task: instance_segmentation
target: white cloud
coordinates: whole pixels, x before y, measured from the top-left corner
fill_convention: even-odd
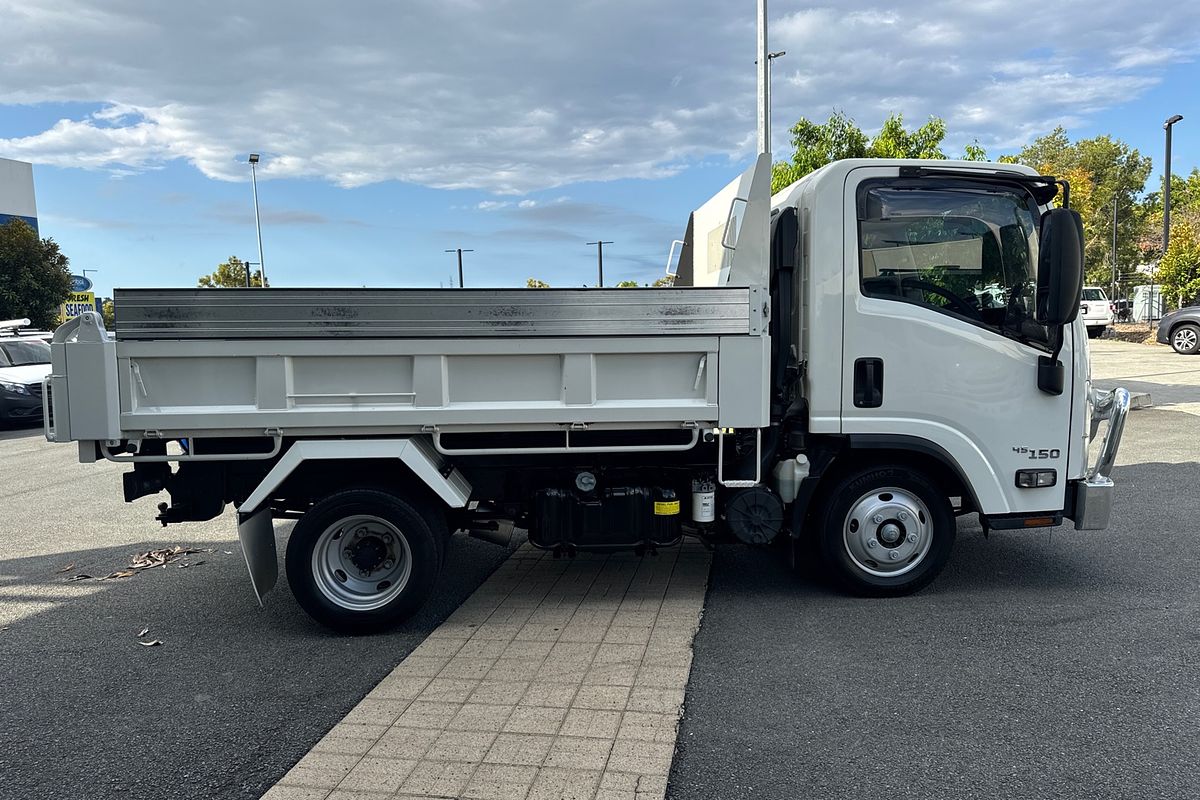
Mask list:
[[[508,196],[582,181],[668,176],[707,156],[746,156],[754,144],[753,5],[710,0],[549,4],[541,0],[376,0],[338,8],[315,0],[152,4],[130,0],[42,0],[36,4],[0,0],[1,104],[72,101],[99,105],[91,116],[62,120],[34,135],[0,140],[0,154],[45,164],[126,171],[151,169],[182,158],[213,179],[245,180],[244,153],[262,151],[261,177],[311,177],[351,187],[392,179],[445,188],[473,188]],[[1011,146],[1064,121],[1077,120],[1130,99],[1156,82],[1164,65],[1195,58],[1200,37],[1200,5],[1175,2],[1169,14],[1132,0],[1065,0],[1050,14],[1035,0],[845,2],[822,7],[773,2],[771,47],[789,52],[775,63],[776,142],[786,143],[786,127],[799,115],[821,119],[836,106],[870,129],[895,110],[916,122],[933,113],[948,118],[952,149],[976,138],[989,147]]]

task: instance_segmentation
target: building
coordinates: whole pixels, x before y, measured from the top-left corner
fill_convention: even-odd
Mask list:
[[[8,159],[0,158],[0,224],[4,224],[15,218],[23,221],[38,232],[38,225],[34,189],[32,164]]]

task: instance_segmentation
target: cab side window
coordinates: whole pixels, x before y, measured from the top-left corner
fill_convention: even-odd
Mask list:
[[[919,305],[995,330],[999,333],[1040,345],[1048,341],[1048,330],[1034,321],[1037,254],[1037,206],[1022,189],[958,181],[943,185],[907,180],[867,182],[859,189],[860,281],[863,295]]]

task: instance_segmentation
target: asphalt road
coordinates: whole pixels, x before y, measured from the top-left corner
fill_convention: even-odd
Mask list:
[[[0,530],[4,551],[0,570],[0,798],[258,798],[442,620],[504,559],[504,549],[459,536],[452,540],[438,597],[406,626],[388,635],[359,638],[335,636],[309,621],[292,599],[284,576],[261,610],[251,593],[232,518],[162,529],[152,519],[157,498],[122,504],[118,465],[78,465],[73,446],[47,444],[38,430],[0,432]],[[66,582],[74,574],[106,575],[125,567],[134,553],[178,544],[215,551],[189,555],[187,569],[173,565],[110,581]],[[136,635],[146,627],[162,646],[141,647]],[[279,544],[282,555],[286,529],[281,526]]]
[[[1200,798],[1196,753],[1200,732],[1200,560],[1195,539],[1200,512],[1200,416],[1171,409],[1200,396],[1194,383],[1176,403],[1130,414],[1115,476],[1118,485],[1113,523],[1107,532],[998,532],[985,540],[974,516],[961,519],[951,564],[933,585],[914,597],[890,600],[851,599],[826,590],[811,574],[794,575],[773,553],[729,546],[716,553],[668,794],[672,798],[856,798]],[[1153,395],[1159,379],[1194,367],[1187,359],[1134,345],[1115,348],[1131,361]],[[1099,383],[1113,385],[1120,370],[1097,353]]]
[[[938,581],[916,597],[881,602],[847,598],[825,589],[810,573],[793,574],[773,552],[723,546],[716,554],[669,791],[673,798],[897,798],[1200,797],[1194,750],[1200,735],[1200,597],[1195,532],[1200,510],[1200,403],[1193,363],[1161,349],[1098,342],[1095,375],[1102,386],[1137,379],[1159,407],[1131,415],[1119,461],[1117,514],[1110,532],[998,533],[986,540],[971,517],[962,522],[952,563]],[[389,635],[366,638],[335,637],[309,621],[290,598],[285,577],[260,610],[250,591],[231,518],[161,529],[152,519],[157,498],[122,504],[117,465],[77,465],[73,447],[46,444],[38,430],[0,431],[0,798],[258,798],[505,558],[504,550],[460,537],[453,539],[439,598],[407,626]],[[106,582],[65,580],[75,574],[105,575],[125,567],[134,553],[179,544],[206,549],[177,565]],[[138,646],[136,633],[148,627],[159,648]]]

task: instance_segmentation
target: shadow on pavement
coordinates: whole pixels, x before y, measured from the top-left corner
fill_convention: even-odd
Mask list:
[[[508,556],[504,549],[456,535],[448,546],[445,570],[436,596],[416,617],[390,634],[357,638],[334,635],[309,620],[292,599],[284,574],[261,610],[254,599],[236,541],[217,544],[217,551],[187,557],[195,566],[155,568],[115,581],[67,583],[75,572],[103,575],[127,565],[133,553],[162,546],[160,542],[0,561],[0,613],[12,622],[0,622],[0,661],[4,698],[0,706],[0,749],[5,765],[0,795],[7,797],[152,798],[258,798]],[[139,646],[137,634],[145,627],[162,646]],[[61,574],[55,571],[74,561],[75,567]]]
[[[44,429],[40,421],[35,424],[26,424],[0,423],[0,441],[32,438],[44,436]]]
[[[1099,389],[1111,389],[1119,386],[1127,389],[1132,393],[1149,393],[1153,408],[1170,410],[1175,405],[1200,403],[1200,390],[1196,386],[1128,379],[1098,379],[1094,382]],[[1183,374],[1196,374],[1190,370]]]

